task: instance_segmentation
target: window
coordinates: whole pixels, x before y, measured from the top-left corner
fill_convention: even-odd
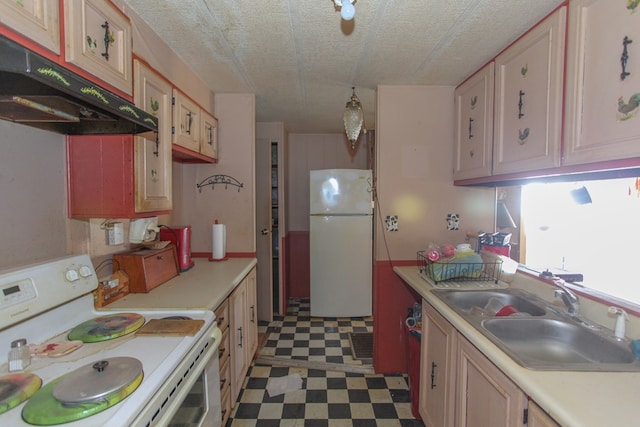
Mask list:
[[[528,184],[521,187],[521,223],[523,235],[524,257],[521,262],[534,270],[561,269],[585,275],[583,285],[640,305],[640,278],[637,271],[640,263],[640,177],[607,180],[564,183]],[[577,203],[572,194],[580,199]]]

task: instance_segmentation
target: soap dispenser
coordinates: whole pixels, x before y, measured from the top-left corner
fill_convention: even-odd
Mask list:
[[[627,313],[623,309],[616,307],[611,306],[608,310],[609,313],[616,316],[616,320],[614,330],[614,334],[616,338],[621,339],[625,339],[625,328],[626,324],[625,323],[628,318]]]

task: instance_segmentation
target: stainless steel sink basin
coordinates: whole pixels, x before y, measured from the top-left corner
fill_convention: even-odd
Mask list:
[[[613,335],[613,331],[587,322],[569,314],[531,293],[515,288],[476,290],[437,289],[431,292],[439,298],[521,366],[536,370],[599,371],[640,372],[640,361],[636,360],[628,342],[617,340]],[[487,311],[474,309],[485,307],[492,298],[501,305],[511,305],[518,311],[529,315],[499,317],[493,316],[487,317]]]
[[[483,310],[473,310],[478,308],[482,309],[488,304],[491,299],[497,301],[501,306],[510,305],[514,307],[518,312],[528,314],[532,316],[543,316],[546,312],[541,303],[533,296],[515,289],[501,289],[499,290],[458,291],[452,290],[435,290],[433,292],[439,295],[443,301],[459,312],[461,311],[467,314],[483,314]]]
[[[595,370],[638,370],[635,358],[628,345],[595,331],[590,330],[583,326],[562,320],[545,318],[494,318],[482,321],[482,328],[487,331],[497,339],[499,345],[515,360],[525,367],[536,369]]]

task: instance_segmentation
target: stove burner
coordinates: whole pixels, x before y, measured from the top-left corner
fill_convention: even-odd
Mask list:
[[[175,315],[176,316],[171,316],[165,317],[162,319],[171,320],[192,320],[192,318],[187,316]]]
[[[89,320],[75,327],[68,335],[68,340],[79,340],[85,343],[89,343],[103,341],[123,336],[133,332],[140,328],[144,323],[144,317],[135,313],[121,313],[117,314],[108,315]]]

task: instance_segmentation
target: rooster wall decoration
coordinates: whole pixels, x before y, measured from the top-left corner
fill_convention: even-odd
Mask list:
[[[629,97],[629,101],[625,103],[624,99],[621,95],[618,100],[617,111],[618,109],[618,121],[624,121],[629,119],[635,117],[638,111],[638,107],[640,106],[640,93],[635,93]]]

